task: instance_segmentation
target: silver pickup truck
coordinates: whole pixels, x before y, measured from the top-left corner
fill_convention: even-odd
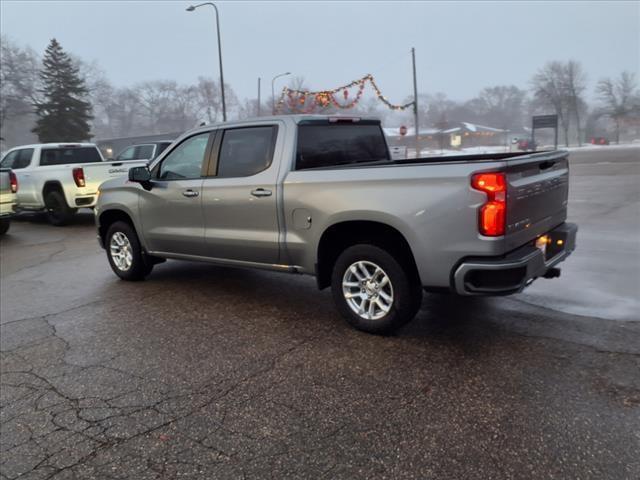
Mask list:
[[[140,280],[149,274],[155,264],[170,258],[315,275],[319,288],[331,287],[337,308],[352,326],[372,333],[389,333],[413,318],[419,308],[423,291],[447,291],[461,295],[503,295],[519,292],[537,278],[559,276],[557,265],[574,250],[577,226],[566,223],[569,173],[568,152],[560,151],[533,154],[513,153],[392,160],[379,120],[318,116],[284,116],[207,126],[186,133],[147,167],[130,169],[128,178],[103,183],[95,211],[99,240],[115,273],[124,280]]]

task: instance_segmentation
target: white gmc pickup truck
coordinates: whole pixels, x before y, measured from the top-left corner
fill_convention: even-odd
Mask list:
[[[50,143],[20,146],[9,150],[0,163],[0,168],[10,168],[16,175],[20,188],[18,192],[18,205],[20,210],[45,210],[51,224],[59,226],[68,224],[78,208],[93,208],[97,199],[98,188],[104,181],[121,176],[126,176],[130,167],[147,165],[147,160],[106,162],[95,144],[87,143]]]

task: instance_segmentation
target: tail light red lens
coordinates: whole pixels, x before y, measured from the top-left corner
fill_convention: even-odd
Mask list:
[[[479,230],[482,235],[489,236],[500,236],[505,234],[506,212],[506,181],[505,174],[501,172],[496,172],[492,173],[483,173],[477,174],[472,177],[472,188],[486,193],[487,197],[487,202],[482,205],[479,211]]]
[[[73,171],[73,176],[75,184],[79,187],[85,187],[85,179],[84,172],[82,168],[74,168]]]
[[[17,193],[18,189],[18,182],[17,177],[13,171],[12,170],[9,174],[10,180],[10,188],[12,193]]]

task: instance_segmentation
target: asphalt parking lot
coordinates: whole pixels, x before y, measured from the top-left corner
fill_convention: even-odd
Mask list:
[[[0,479],[302,478],[449,479],[525,478],[640,479],[640,148],[608,148],[573,153],[570,219],[580,224],[577,252],[565,262],[560,280],[540,280],[522,295],[490,299],[464,299],[435,294],[426,296],[417,319],[393,337],[372,336],[349,329],[334,309],[329,291],[317,292],[313,278],[175,262],[159,265],[144,283],[126,283],[115,278],[96,242],[91,213],[80,214],[74,226],[53,228],[37,215],[23,216],[1,240],[0,284],[1,304]]]

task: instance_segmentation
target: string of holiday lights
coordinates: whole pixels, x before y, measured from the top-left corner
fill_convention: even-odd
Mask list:
[[[312,91],[292,89],[284,86],[276,107],[276,113],[281,112],[286,102],[290,110],[297,113],[309,113],[313,111],[318,107],[326,107],[330,104],[340,109],[349,109],[355,107],[361,99],[367,82],[371,85],[378,99],[382,102],[389,108],[393,110],[404,110],[414,105],[414,100],[405,104],[392,104],[382,93],[371,74],[367,74],[362,78],[330,90]],[[336,97],[337,92],[342,92],[345,101],[347,101],[349,96],[349,90],[355,86],[359,87],[354,98],[346,103],[340,103]]]

